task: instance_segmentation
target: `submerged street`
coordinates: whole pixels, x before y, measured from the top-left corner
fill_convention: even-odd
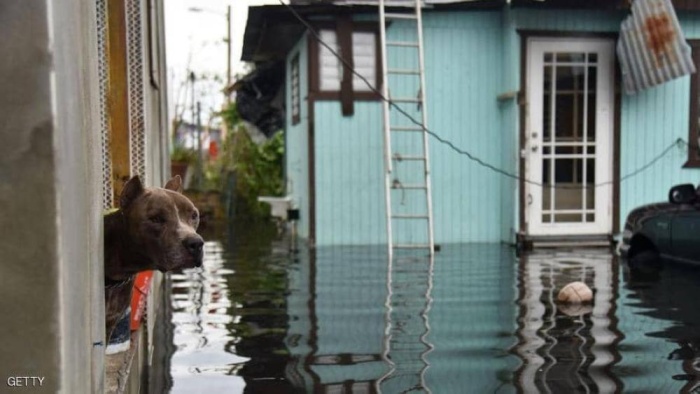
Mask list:
[[[692,390],[698,382],[700,314],[693,304],[700,294],[698,272],[675,267],[666,268],[657,281],[633,281],[608,251],[590,249],[564,253],[542,252],[516,259],[513,248],[497,244],[443,245],[431,268],[428,260],[413,258],[396,258],[389,269],[384,246],[321,248],[290,253],[288,239],[279,238],[273,225],[247,223],[205,229],[206,255],[203,269],[171,274],[169,281],[171,333],[174,346],[168,356],[172,393],[211,392],[427,392],[440,393],[477,392],[675,392]],[[594,290],[594,302],[589,306],[569,307],[555,303],[558,290],[569,282],[581,280]]]

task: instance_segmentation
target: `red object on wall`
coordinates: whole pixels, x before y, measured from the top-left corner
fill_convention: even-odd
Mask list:
[[[131,320],[130,327],[132,331],[137,330],[139,327],[146,310],[147,298],[150,288],[153,271],[145,271],[137,274],[133,287],[131,306]]]
[[[218,145],[216,141],[211,141],[209,145],[209,156],[211,160],[216,159],[216,158],[218,155]]]

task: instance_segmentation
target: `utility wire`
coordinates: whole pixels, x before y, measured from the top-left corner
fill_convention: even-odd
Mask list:
[[[428,134],[439,142],[447,146],[461,155],[465,156],[472,161],[503,176],[517,180],[521,180],[525,183],[537,186],[558,189],[581,189],[593,187],[595,188],[610,185],[615,183],[613,180],[597,183],[591,186],[585,184],[580,186],[548,184],[531,180],[512,173],[497,167],[485,161],[466,150],[459,148],[450,141],[442,137],[428,128],[423,124],[417,120],[389,98],[385,97],[381,91],[376,88],[345,59],[334,49],[330,45],[323,41],[319,34],[310,23],[305,20],[292,6],[283,2],[283,0],[278,0],[280,4],[286,7],[294,17],[306,27],[318,43],[324,46],[356,76],[362,80],[372,92],[379,96],[380,99],[386,102],[413,123],[421,128]],[[650,161],[637,169],[619,178],[619,183],[638,175],[652,166],[660,160],[674,148],[683,145],[690,147],[689,143],[681,138],[678,138]]]

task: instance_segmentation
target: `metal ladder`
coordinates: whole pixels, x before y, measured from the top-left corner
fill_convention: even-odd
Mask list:
[[[385,155],[385,184],[388,255],[391,259],[395,249],[428,249],[431,259],[434,255],[434,242],[429,150],[427,129],[427,113],[425,95],[425,84],[421,0],[390,1],[390,6],[412,3],[411,12],[391,13],[385,12],[386,0],[379,0],[380,26],[380,35],[382,51],[382,66],[383,79],[382,94],[394,104],[405,110],[405,105],[417,105],[416,109],[412,111],[415,119],[421,122],[422,126],[417,125],[394,108],[395,119],[392,119],[392,106],[387,100],[383,101],[383,122]],[[394,239],[394,225],[423,220],[427,228],[424,234],[428,238],[419,242],[412,239],[407,241]],[[415,40],[387,41],[387,21],[404,21],[403,27],[415,24]],[[390,50],[409,51],[417,57],[417,64],[413,64],[411,68],[389,68]],[[412,212],[403,212],[395,206],[396,202],[391,196],[397,192],[401,192],[401,201],[410,193],[414,195],[424,193],[423,199],[417,204],[413,203]],[[416,97],[392,97],[391,81],[396,81],[395,91],[400,91],[399,87],[418,87]],[[410,138],[417,139],[422,148],[420,153],[403,153],[395,150],[396,146],[405,146]],[[404,181],[399,177],[404,175],[407,166],[412,166],[408,175],[408,181]],[[399,171],[403,165],[404,171],[401,175]],[[395,143],[400,137],[402,144]],[[420,210],[416,205],[425,205]]]

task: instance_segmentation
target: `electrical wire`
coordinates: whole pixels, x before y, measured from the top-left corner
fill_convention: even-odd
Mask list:
[[[556,189],[584,189],[593,187],[596,188],[617,183],[613,180],[605,181],[589,186],[585,184],[580,186],[576,185],[555,185],[531,180],[516,174],[507,171],[487,162],[468,151],[458,147],[452,142],[442,137],[428,128],[423,124],[417,120],[389,98],[385,97],[380,90],[376,88],[333,48],[325,42],[311,24],[307,21],[290,5],[283,2],[283,0],[277,0],[288,9],[293,16],[307,28],[316,41],[330,51],[330,53],[334,56],[357,77],[365,83],[370,90],[377,95],[381,100],[386,102],[404,116],[412,123],[422,128],[425,132],[436,140],[459,154],[464,156],[481,166],[506,177],[521,181],[531,185]],[[616,182],[620,183],[642,173],[660,160],[674,148],[683,145],[690,147],[689,143],[680,137],[661,152],[646,164],[623,176]]]

